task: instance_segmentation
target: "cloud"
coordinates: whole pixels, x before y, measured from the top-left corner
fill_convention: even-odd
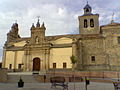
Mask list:
[[[11,0],[13,1],[5,0],[1,0],[0,3],[1,6],[0,11],[1,22],[0,23],[0,36],[1,34],[0,41],[1,39],[0,46],[1,46],[0,49],[1,49],[5,42],[7,37],[6,36],[6,35],[9,31],[11,29],[11,25],[17,20],[17,21],[19,25],[19,30],[20,36],[25,37],[30,37],[30,28],[33,22],[34,23],[36,24],[37,20],[37,16],[40,16],[40,21],[42,25],[42,22],[46,22],[45,23],[47,29],[46,31],[46,35],[57,35],[73,33],[73,31],[71,30],[77,31],[75,30],[76,24],[76,18],[74,18],[74,13],[68,9],[68,6],[65,6],[63,1],[62,3],[61,0],[54,0],[51,2],[50,0],[44,1],[46,0],[34,0],[28,1],[30,0],[26,0],[23,2],[20,1],[22,0]],[[0,55],[2,55],[1,52]],[[66,23],[67,21],[67,25]]]

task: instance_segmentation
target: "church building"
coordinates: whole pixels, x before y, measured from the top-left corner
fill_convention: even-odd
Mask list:
[[[76,69],[79,70],[120,70],[120,23],[117,23],[112,20],[109,24],[101,26],[99,26],[99,14],[94,14],[93,15],[91,6],[87,3],[83,10],[84,10],[84,14],[82,16],[78,16],[79,24],[79,34],[64,35],[50,36],[45,36],[45,31],[47,30],[44,23],[40,25],[39,18],[35,26],[34,24],[30,27],[31,32],[31,37],[26,38],[22,37],[18,34],[19,29],[17,23],[14,23],[11,28],[11,29],[7,35],[7,40],[4,45],[3,50],[3,56],[2,67],[4,68],[8,68],[9,70],[36,71],[41,71],[55,69],[70,69],[72,68],[72,64],[70,58],[73,55],[77,58]]]

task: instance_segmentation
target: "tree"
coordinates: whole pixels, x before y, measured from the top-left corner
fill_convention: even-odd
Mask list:
[[[72,69],[75,69],[75,65],[77,61],[77,59],[73,54],[70,58],[71,60],[72,66],[73,64]]]
[[[73,73],[74,83],[74,90],[75,90],[75,74],[74,76],[75,72],[74,72],[76,61],[77,63],[77,59],[73,54],[70,58],[71,60]]]

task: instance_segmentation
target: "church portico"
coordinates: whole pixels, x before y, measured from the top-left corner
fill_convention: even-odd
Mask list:
[[[29,50],[29,54],[25,55],[24,64],[24,71],[34,71],[34,68],[36,70],[36,67],[39,66],[40,68],[41,69],[37,69],[37,71],[43,71],[48,70],[49,66],[48,67],[49,63],[48,65],[49,61],[49,50],[47,49],[36,49],[38,50],[34,49],[30,51]],[[38,62],[40,65],[41,66],[37,65],[37,63],[36,59],[37,61],[39,57],[40,61],[41,62]]]

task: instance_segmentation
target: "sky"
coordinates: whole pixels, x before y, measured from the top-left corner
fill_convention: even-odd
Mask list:
[[[84,15],[83,14],[83,9],[87,2],[86,0],[0,0],[0,62],[2,59],[2,54],[3,46],[6,40],[7,36],[6,34],[9,32],[13,23],[17,22],[19,26],[19,33],[21,37],[30,37],[30,28],[32,25],[32,23],[36,24],[37,20],[37,17],[40,16],[40,21],[41,25],[44,21],[46,28],[46,35],[49,36],[54,35],[73,34],[77,34],[79,33],[78,20],[78,16]],[[110,22],[112,18],[112,14],[114,13],[114,21],[116,22],[120,22],[120,4],[119,6],[120,0],[88,0],[89,4],[92,8],[93,15],[94,14],[99,14],[99,19],[100,25],[104,25],[110,23]]]

